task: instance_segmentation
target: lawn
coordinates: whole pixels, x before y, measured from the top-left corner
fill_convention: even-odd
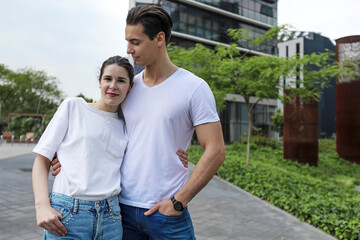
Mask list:
[[[282,147],[280,143],[272,142],[257,141],[258,144],[252,144],[250,167],[246,169],[246,144],[235,143],[226,147],[226,159],[218,171],[218,176],[282,209],[287,211],[302,220],[340,239],[360,239],[360,192],[355,191],[355,188],[360,186],[360,165],[341,159],[336,153],[334,140],[328,139],[319,141],[319,157],[318,168],[283,159]],[[194,145],[188,150],[190,161],[196,164],[203,151],[201,147]]]

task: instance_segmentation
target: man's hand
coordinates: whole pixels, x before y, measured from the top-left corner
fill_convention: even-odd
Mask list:
[[[61,165],[57,157],[57,156],[56,152],[55,154],[52,161],[51,162],[51,166],[52,170],[53,170],[52,174],[55,178],[58,175],[61,170]]]
[[[166,215],[179,215],[183,212],[179,211],[177,211],[174,209],[172,201],[169,198],[158,203],[150,209],[144,213],[145,216],[149,216],[158,211],[160,213]]]
[[[188,153],[185,151],[181,149],[179,149],[176,153],[184,166],[185,167],[187,168],[188,166],[188,161],[189,163],[188,157]]]
[[[60,221],[59,219],[63,216],[53,208],[50,206],[45,206],[47,207],[41,206],[43,207],[37,207],[36,209],[36,213],[37,225],[45,229],[54,233],[55,235],[60,236],[65,236],[67,232],[67,230],[64,226]]]

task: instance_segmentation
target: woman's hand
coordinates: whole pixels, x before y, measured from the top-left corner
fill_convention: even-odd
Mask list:
[[[55,235],[60,236],[65,236],[67,232],[67,231],[64,225],[60,222],[59,218],[63,217],[62,216],[61,214],[49,205],[50,206],[42,206],[36,207],[36,214],[37,224],[38,226],[43,228],[54,233]]]
[[[176,153],[184,166],[185,167],[187,168],[188,166],[188,153],[185,151],[181,149],[179,149]]]

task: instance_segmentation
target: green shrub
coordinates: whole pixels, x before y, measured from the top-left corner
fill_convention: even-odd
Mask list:
[[[246,146],[242,143],[235,143],[226,147],[226,159],[217,172],[218,176],[265,200],[274,205],[287,211],[302,220],[340,239],[360,239],[360,193],[355,191],[355,187],[360,185],[360,165],[346,161],[338,157],[335,150],[335,140],[320,140],[320,145],[318,168],[283,159],[282,149],[278,147],[274,148],[266,144],[261,145],[257,141],[256,146],[257,150],[252,152],[252,163],[248,169],[245,162]],[[189,160],[196,163],[203,152],[201,147],[194,146],[189,149]]]

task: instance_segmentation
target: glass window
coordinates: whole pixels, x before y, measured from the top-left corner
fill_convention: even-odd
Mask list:
[[[211,20],[209,19],[205,19],[205,28],[207,29],[211,29]]]
[[[243,16],[245,17],[249,17],[249,10],[245,8],[243,10]]]
[[[201,27],[197,27],[197,36],[202,37],[204,37],[204,29]]]
[[[191,35],[195,35],[196,34],[196,30],[195,26],[192,26],[190,25],[188,30]]]
[[[261,4],[259,2],[255,2],[255,12],[260,13],[261,8]]]
[[[252,19],[255,19],[255,12],[253,10],[249,10],[249,14],[248,17]]]
[[[248,3],[249,4],[248,7],[249,9],[254,11],[255,9],[255,2],[253,0],[249,0]]]
[[[212,32],[209,30],[205,30],[205,38],[210,39],[211,39],[212,35]]]
[[[243,7],[249,9],[249,0],[243,0]]]
[[[184,11],[180,12],[180,21],[183,22],[187,22],[187,16],[188,16],[187,12],[182,12]]]
[[[270,7],[266,5],[262,4],[261,7],[261,14],[272,17],[274,16],[273,11],[274,10]]]
[[[203,19],[201,15],[198,15],[196,21],[196,25],[200,27],[204,27],[203,26],[204,22],[203,24]]]
[[[181,22],[180,25],[180,30],[186,32],[187,30],[187,24],[183,22]]]
[[[195,21],[196,17],[194,15],[196,14],[190,14],[188,17],[188,23],[192,25],[195,25]]]

